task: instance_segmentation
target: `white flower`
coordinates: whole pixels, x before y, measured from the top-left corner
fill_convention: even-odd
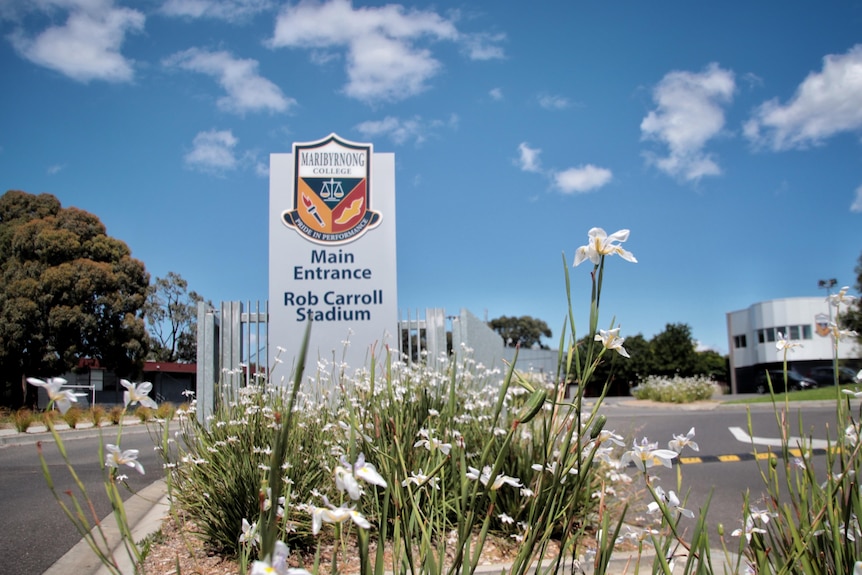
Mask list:
[[[326,507],[312,507],[312,533],[317,536],[323,523],[341,523],[350,520],[360,528],[367,529],[371,527],[370,522],[359,512],[354,509],[343,506],[334,507],[324,495],[323,500]]]
[[[431,436],[429,432],[425,429],[420,429],[418,435],[423,438],[414,443],[414,447],[424,446],[428,450],[433,452],[435,449],[439,449],[443,454],[448,456],[452,447],[451,443],[445,443]]]
[[[695,451],[699,451],[699,445],[695,442],[691,441],[695,434],[695,430],[693,426],[685,436],[674,434],[674,439],[668,442],[668,447],[675,452],[680,453],[684,447],[688,446]]]
[[[421,468],[418,472],[411,471],[411,477],[408,478],[402,481],[402,486],[406,486],[411,483],[420,486],[427,484],[439,491],[439,478],[435,476],[433,477],[426,476]]]
[[[498,519],[504,524],[513,524],[514,522],[514,518],[505,513],[502,513],[498,515]]]
[[[495,491],[499,489],[504,485],[509,485],[513,487],[519,488],[523,486],[520,479],[502,474],[498,474],[494,479],[490,486],[490,490]],[[490,480],[490,475],[492,471],[491,466],[485,466],[480,474],[477,468],[468,467],[468,473],[465,474],[468,479],[475,480],[479,480],[483,485],[487,487]]]
[[[143,466],[137,459],[140,450],[133,449],[122,451],[116,446],[112,444],[106,444],[105,448],[107,452],[105,466],[117,469],[122,465],[134,468],[141,474],[145,473]]]
[[[614,350],[624,357],[631,358],[623,346],[625,339],[620,337],[619,336],[620,327],[609,330],[598,330],[601,332],[594,336],[595,341],[601,341],[604,347],[610,350]]]
[[[778,517],[778,513],[774,512],[771,512],[754,507],[749,508],[749,516],[754,519],[758,520],[765,524],[769,523],[770,519]]]
[[[659,464],[669,468],[672,467],[671,459],[676,458],[679,454],[674,451],[662,449],[657,449],[658,443],[649,443],[645,437],[639,445],[633,442],[633,449],[624,453],[620,460],[620,465],[624,466],[631,460],[639,470],[644,472],[649,468]]]
[[[362,490],[355,478],[352,472],[351,467],[346,461],[342,459],[343,465],[337,465],[334,470],[334,476],[337,489],[341,492],[347,492],[348,496],[353,500],[358,500],[362,494]]]
[[[797,347],[802,347],[802,344],[799,342],[786,339],[784,335],[780,332],[778,332],[778,340],[776,343],[776,348],[779,353],[790,351]]]
[[[849,286],[845,286],[840,289],[838,293],[829,295],[826,300],[828,302],[833,306],[837,308],[842,305],[851,306],[856,299],[856,297],[851,295],[847,295],[847,291],[849,290]]]
[[[353,473],[355,477],[361,479],[367,483],[372,484],[385,489],[387,484],[383,477],[379,474],[373,464],[366,462],[364,453],[360,453],[353,467]]]
[[[250,524],[244,517],[241,523],[241,533],[239,539],[239,543],[247,543],[253,546],[259,545],[260,541],[259,535],[257,531],[257,523],[255,522]]]
[[[604,447],[609,447],[610,442],[619,446],[624,446],[624,438],[620,435],[611,430],[611,431],[602,429],[596,439],[596,441]]]
[[[152,382],[144,382],[137,384],[132,383],[122,378],[119,382],[127,389],[124,393],[124,403],[126,407],[140,402],[140,405],[154,409],[158,408],[157,403],[147,395],[152,389]]]
[[[845,330],[839,329],[838,325],[834,322],[829,323],[830,328],[833,338],[833,343],[836,345],[842,340],[849,338],[853,338],[858,336],[857,332],[853,330]]]
[[[77,402],[77,395],[70,390],[61,390],[61,387],[67,383],[67,380],[59,377],[50,378],[46,381],[30,377],[27,382],[35,386],[44,388],[48,395],[50,402],[57,406],[61,413],[65,414],[71,406],[71,403]]]
[[[593,264],[598,265],[602,256],[618,254],[624,259],[637,264],[636,258],[629,252],[623,249],[617,242],[621,243],[627,240],[630,232],[626,229],[620,230],[608,236],[604,230],[600,228],[591,228],[588,233],[589,240],[587,245],[579,247],[576,252],[573,266],[577,266],[588,258]]]
[[[655,493],[659,500],[660,500],[668,507],[687,517],[693,518],[695,513],[690,510],[682,508],[680,501],[674,491],[670,490],[667,494],[660,486],[655,488]],[[652,501],[647,505],[648,513],[653,514],[660,511],[661,507],[657,501]]]
[[[761,528],[755,527],[754,519],[750,516],[745,519],[744,528],[734,530],[731,534],[732,536],[737,537],[743,535],[745,536],[747,542],[750,543],[752,535],[755,533],[766,533],[766,530]]]
[[[287,545],[280,541],[276,541],[273,557],[270,562],[269,556],[263,560],[254,561],[251,570],[250,575],[312,575],[309,571],[299,568],[293,568],[287,567],[287,559],[289,552]]]

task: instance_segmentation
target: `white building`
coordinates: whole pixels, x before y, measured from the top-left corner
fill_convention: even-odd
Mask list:
[[[727,313],[728,342],[730,363],[731,393],[753,391],[753,382],[756,375],[767,369],[783,369],[784,352],[778,352],[775,346],[781,332],[786,339],[798,341],[802,345],[787,352],[788,367],[804,375],[813,367],[821,365],[831,365],[834,352],[830,324],[836,311],[821,297],[800,297],[772,300],[753,304],[748,309]],[[838,357],[842,364],[857,368],[861,365],[862,350],[855,340],[847,339],[838,343]]]

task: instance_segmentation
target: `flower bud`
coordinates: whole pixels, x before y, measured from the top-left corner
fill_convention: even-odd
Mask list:
[[[519,422],[524,423],[528,422],[535,417],[538,412],[542,409],[547,396],[547,392],[543,390],[536,390],[528,398],[523,409],[522,409],[517,418]]]
[[[724,527],[723,523],[718,523],[717,527],[717,531],[719,536],[722,537],[724,536]]]
[[[597,417],[591,430],[590,435],[590,439],[595,439],[598,437],[607,421],[607,417],[603,414],[602,414]]]

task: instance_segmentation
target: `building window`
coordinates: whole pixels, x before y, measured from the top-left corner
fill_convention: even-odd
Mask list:
[[[734,344],[735,348],[743,348],[747,347],[746,334],[741,334],[743,335],[738,335],[734,336]]]
[[[758,329],[757,332],[758,339],[758,343],[765,343],[765,333],[763,329]]]
[[[789,338],[792,340],[796,340],[800,339],[800,327],[802,327],[798,325],[794,325],[789,327]]]
[[[766,331],[766,339],[768,342],[772,342],[776,341],[775,328],[768,328],[764,331]]]

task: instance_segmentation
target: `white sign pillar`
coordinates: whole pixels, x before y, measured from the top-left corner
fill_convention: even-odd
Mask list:
[[[376,357],[383,357],[383,347],[398,348],[394,154],[373,153],[372,145],[350,142],[332,134],[320,141],[293,144],[293,154],[270,154],[269,263],[269,316],[268,339],[272,366],[279,347],[286,349],[281,354],[282,365],[273,372],[273,379],[289,378],[308,320],[312,321],[309,359],[312,369],[317,358],[347,364],[350,371],[369,365],[372,346]]]

